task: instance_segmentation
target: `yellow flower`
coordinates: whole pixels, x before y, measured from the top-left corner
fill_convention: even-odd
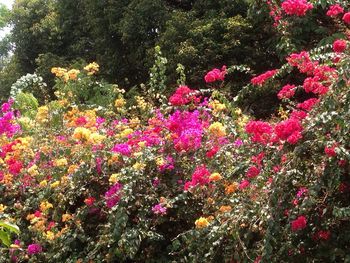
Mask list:
[[[46,187],[48,183],[47,180],[44,180],[39,183],[40,187]]]
[[[92,132],[88,129],[83,127],[78,127],[74,130],[73,137],[74,139],[81,140],[83,139],[87,141],[89,140],[91,133]]]
[[[200,228],[199,229],[207,227],[209,225],[209,221],[205,218],[203,217],[201,217],[195,221],[196,228]]]
[[[35,176],[40,174],[39,173],[37,169],[38,169],[37,165],[34,164],[34,165],[29,168],[28,167],[28,172],[31,176]]]
[[[239,108],[238,107],[235,111],[235,112],[237,115],[241,115],[242,114],[242,110]]]
[[[126,137],[133,132],[133,129],[129,128],[126,129],[120,133],[121,137]]]
[[[120,108],[124,107],[126,103],[125,99],[121,98],[117,98],[119,99],[116,99],[114,104],[116,108]]]
[[[118,177],[120,177],[120,174],[112,174],[109,179],[110,184],[114,184],[118,182]]]
[[[49,110],[47,106],[41,106],[40,108],[39,106],[36,116],[36,120],[39,122],[46,122],[48,117]]]
[[[214,112],[217,112],[224,111],[226,108],[225,104],[220,103],[218,100],[215,100],[213,101],[209,104],[212,108]]]
[[[56,159],[54,162],[54,163],[56,167],[67,166],[68,164],[68,163],[66,158],[62,158],[60,159]]]
[[[40,209],[43,213],[44,212],[49,209],[54,207],[53,206],[53,205],[47,201],[43,201],[43,203],[42,201],[40,205]]]
[[[55,238],[55,234],[51,231],[47,231],[46,234],[46,238],[49,240],[53,240]]]
[[[57,188],[60,184],[60,181],[56,181],[50,185],[52,189],[53,188]]]
[[[20,247],[20,246],[15,244],[11,244],[10,247],[10,248],[15,249],[21,248]]]
[[[133,165],[133,168],[137,171],[142,171],[145,167],[147,165],[137,162]]]
[[[68,173],[71,174],[75,172],[78,168],[80,166],[76,165],[72,164],[74,165],[70,165],[68,169]]]
[[[0,204],[0,214],[4,212],[7,207],[2,204]]]
[[[211,124],[208,129],[210,133],[217,137],[222,137],[226,135],[225,127],[219,122],[214,122],[216,123]]]
[[[144,148],[146,146],[146,142],[144,141],[142,141],[138,143],[138,146],[142,148]]]
[[[216,173],[212,173],[209,177],[209,180],[212,181],[218,181],[222,179],[222,175],[221,177],[220,173],[214,172]]]
[[[72,215],[68,214],[63,214],[62,217],[62,222],[66,222],[72,219],[73,218]]]
[[[94,63],[91,63],[84,67],[84,71],[85,69],[88,73],[86,74],[91,75],[92,75],[99,71],[99,66],[96,62],[92,62]]]
[[[67,73],[67,69],[62,68],[58,67],[53,67],[51,70],[52,73],[56,75],[56,77],[62,77]]]
[[[90,143],[95,144],[100,144],[106,137],[103,135],[98,134],[100,133],[92,133],[89,137],[89,139],[88,139]]]
[[[156,164],[159,166],[165,165],[164,164],[165,162],[163,158],[162,157],[158,157],[156,160]]]
[[[79,70],[75,69],[70,69],[72,70],[68,71],[68,75],[70,80],[76,80],[78,75],[80,72]]]

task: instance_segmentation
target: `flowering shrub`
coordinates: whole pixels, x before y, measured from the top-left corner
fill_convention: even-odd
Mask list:
[[[100,67],[94,62],[81,69],[52,68],[52,73],[56,75],[56,100],[43,105],[31,108],[31,114],[21,115],[25,108],[17,96],[2,105],[0,119],[0,231],[3,245],[1,257],[8,262],[155,262],[215,262],[294,262],[298,261],[343,262],[349,260],[348,252],[350,225],[349,199],[350,195],[349,162],[350,58],[349,50],[344,48],[338,60],[339,51],[344,46],[342,41],[333,51],[330,45],[318,50],[294,52],[287,57],[287,63],[280,68],[254,77],[233,100],[221,89],[196,90],[182,84],[166,101],[152,99],[146,91],[135,98],[135,104],[130,104],[122,89],[110,84],[95,81]],[[243,113],[236,103],[241,97],[255,89],[260,90],[266,88],[275,89],[275,96],[282,100],[279,113],[266,120],[256,120]],[[304,16],[312,6],[305,1],[283,1],[282,6],[286,12]],[[222,83],[227,72],[225,68],[211,70],[205,77],[207,83],[218,81]],[[21,231],[6,231],[3,222],[10,226],[17,225]],[[157,81],[151,80],[153,87],[147,92],[155,90]],[[330,17],[334,17],[338,9],[333,7]],[[157,78],[164,86],[161,76],[157,74]]]

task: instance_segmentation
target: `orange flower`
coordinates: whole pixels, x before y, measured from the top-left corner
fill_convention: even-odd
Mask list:
[[[229,212],[233,209],[232,208],[231,206],[221,206],[219,210],[222,214],[223,213]]]
[[[234,193],[238,188],[239,184],[238,186],[238,183],[235,182],[231,184],[227,186],[226,185],[225,192],[227,195],[230,194]]]
[[[212,173],[209,178],[210,181],[218,181],[222,179],[222,176],[220,174],[216,172],[217,173]]]

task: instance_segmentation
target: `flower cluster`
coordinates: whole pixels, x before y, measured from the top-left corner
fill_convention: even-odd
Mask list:
[[[285,13],[289,15],[304,16],[305,16],[307,11],[313,8],[313,5],[305,0],[285,0],[282,4],[281,6]]]
[[[217,81],[223,81],[227,73],[226,66],[224,66],[220,69],[222,70],[216,68],[214,69],[213,69],[206,74],[204,78],[206,83],[211,83]]]
[[[255,77],[251,79],[251,83],[254,85],[259,85],[259,86],[263,85],[266,81],[274,76],[278,71],[279,70],[270,70],[266,72]]]

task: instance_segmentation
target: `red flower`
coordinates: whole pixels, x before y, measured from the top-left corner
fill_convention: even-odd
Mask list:
[[[279,92],[277,96],[278,96],[279,99],[290,98],[294,96],[295,92],[295,87],[297,86],[288,84],[283,87],[282,88]]]
[[[330,231],[326,231],[322,230],[318,232],[317,235],[318,238],[324,240],[328,240],[330,238],[331,234],[331,233]]]
[[[334,4],[336,5],[331,5],[329,9],[326,14],[327,16],[334,17],[344,12],[344,9],[338,4]]]
[[[303,102],[298,104],[297,107],[297,108],[302,109],[306,111],[310,111],[313,107],[313,106],[319,102],[319,99],[314,98],[310,98],[312,99],[309,99]]]
[[[223,66],[221,70],[220,72],[220,70],[216,68],[210,71],[206,74],[204,78],[206,83],[210,83],[212,82],[219,81],[217,80],[223,81],[226,74],[227,74],[226,67],[227,66]]]
[[[250,183],[248,180],[244,180],[240,182],[242,183],[239,184],[239,188],[242,190],[248,187],[249,187]]]
[[[327,156],[330,157],[334,157],[336,156],[335,147],[337,146],[333,146],[331,147],[325,147],[324,151]]]
[[[268,71],[251,79],[251,83],[254,85],[258,85],[260,86],[264,84],[264,82],[265,82],[269,79],[273,77],[278,71],[279,70],[272,70]]]
[[[350,24],[350,12],[346,12],[348,13],[345,13],[342,19],[343,19],[343,20],[346,24]]]
[[[259,169],[255,166],[253,166],[249,168],[246,174],[248,178],[253,178],[259,175],[260,171],[260,169]]]
[[[84,203],[88,206],[92,206],[96,200],[94,197],[88,197],[90,198],[86,198],[84,201]]]
[[[285,140],[289,142],[291,144],[295,144],[298,140],[302,138],[301,131],[302,133],[302,125],[301,125],[299,120],[298,119],[290,118],[289,120],[283,121],[276,125],[275,129],[275,133],[280,140]]]
[[[339,39],[335,41],[334,40],[333,47],[334,52],[339,53],[343,52],[346,48],[347,46],[347,42],[344,40]]]
[[[194,95],[195,91],[196,90],[192,90],[186,86],[179,86],[177,90],[175,92],[169,99],[170,104],[174,106],[178,106],[185,105],[193,101],[193,102],[197,102],[200,100]]]
[[[298,218],[291,222],[291,225],[292,231],[296,232],[297,231],[305,228],[307,224],[307,220],[305,216],[299,216]]]
[[[287,0],[282,3],[282,8],[285,12],[285,13],[289,15],[304,16],[308,10],[313,8],[313,5],[305,0]]]

